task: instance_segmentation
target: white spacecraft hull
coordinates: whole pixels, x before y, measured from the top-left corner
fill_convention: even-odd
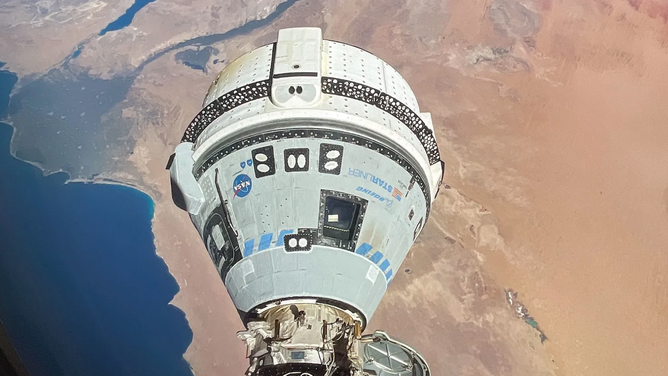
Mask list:
[[[291,375],[290,366],[300,375],[360,375],[366,374],[423,375],[430,373],[423,359],[407,346],[402,347],[411,360],[404,371],[365,368],[358,346],[373,337],[387,346],[394,342],[384,334],[362,337],[361,332],[376,309],[396,272],[425,223],[444,174],[429,114],[419,112],[417,101],[408,84],[392,67],[373,55],[356,47],[322,39],[320,28],[281,29],[276,43],[255,49],[232,63],[218,75],[205,98],[204,107],[189,126],[169,165],[175,202],[189,212],[248,330],[239,335],[248,345],[251,364],[247,375]],[[346,355],[336,351],[336,341],[348,343]],[[317,327],[310,321],[323,316]],[[327,366],[322,374],[318,365]],[[287,356],[294,352],[298,359]]]

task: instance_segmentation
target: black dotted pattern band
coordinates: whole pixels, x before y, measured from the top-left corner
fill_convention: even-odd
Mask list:
[[[187,128],[182,138],[181,142],[190,142],[195,143],[197,139],[206,128],[214,121],[223,114],[241,105],[257,99],[269,97],[270,80],[263,80],[240,87],[219,97],[203,108],[191,122]]]
[[[343,96],[347,98],[356,99],[377,107],[390,114],[407,126],[417,137],[424,148],[431,164],[440,162],[440,155],[433,132],[428,128],[420,116],[403,103],[389,95],[371,87],[352,81],[329,77],[323,77],[321,91],[326,94]],[[254,100],[268,97],[272,81],[268,79],[243,86],[225,94],[215,100],[201,110],[188,126],[180,142],[190,142],[195,143],[197,139],[206,128],[221,115],[241,105]]]
[[[419,186],[424,197],[426,206],[426,217],[429,217],[430,207],[430,191],[423,178],[417,170],[404,157],[392,150],[372,140],[362,137],[340,132],[316,130],[289,130],[270,132],[242,139],[218,150],[212,155],[201,165],[195,167],[194,172],[195,178],[199,180],[202,175],[212,166],[220,160],[233,152],[262,143],[280,139],[299,138],[308,138],[323,139],[327,141],[338,141],[358,145],[375,151],[393,160],[408,172],[412,177],[411,181],[415,181]]]
[[[401,102],[393,97],[377,89],[352,81],[329,77],[322,77],[322,92],[326,94],[342,96],[353,99],[359,100],[375,106],[392,115],[404,124],[415,134],[427,153],[430,165],[441,162],[438,147],[433,132],[427,126],[417,113]]]

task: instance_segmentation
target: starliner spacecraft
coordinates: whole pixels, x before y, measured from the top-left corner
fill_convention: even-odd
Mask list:
[[[168,163],[174,202],[189,213],[247,329],[237,334],[246,345],[249,364],[246,376],[430,376],[426,360],[416,350],[380,331],[362,334],[409,250],[425,224],[445,171],[437,147],[430,113],[421,113],[414,93],[399,73],[379,58],[357,47],[324,39],[319,28],[281,29],[276,42],[250,51],[228,65],[211,84],[202,109],[192,121]]]

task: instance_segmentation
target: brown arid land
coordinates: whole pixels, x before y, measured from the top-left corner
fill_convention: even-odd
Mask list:
[[[171,203],[166,162],[191,118],[197,113],[210,82],[229,60],[275,39],[277,29],[295,26],[321,26],[326,38],[352,43],[376,54],[398,69],[415,90],[422,110],[431,112],[447,174],[430,219],[366,330],[383,329],[409,343],[426,356],[434,375],[637,375],[660,376],[668,374],[668,71],[668,6],[653,0],[519,0],[297,1],[270,22],[210,44],[216,51],[203,70],[190,69],[176,60],[176,54],[190,45],[154,54],[195,36],[222,33],[258,17],[240,7],[234,12],[239,18],[222,28],[213,15],[200,24],[178,10],[178,1],[159,0],[137,15],[134,23],[120,34],[91,39],[72,67],[101,77],[139,68],[125,100],[114,107],[130,125],[134,151],[114,167],[100,172],[100,177],[137,186],[155,198],[154,229],[156,248],[182,289],[172,302],[186,313],[194,338],[185,355],[197,375],[241,375],[245,369],[244,349],[234,333],[243,327],[188,217]],[[514,289],[548,338],[542,344],[537,331],[515,316],[503,296],[506,288]],[[180,28],[165,28],[158,19],[166,11]],[[196,9],[213,14],[212,3],[203,1]],[[132,49],[134,35],[143,40]]]
[[[119,17],[134,2],[130,0],[48,0],[40,1],[18,0],[7,0],[0,3],[0,51],[5,51],[1,57],[11,70],[22,76],[41,73],[64,60],[75,51],[81,43],[91,38],[106,26],[110,21]]]
[[[261,20],[271,14],[282,1],[278,0],[242,1],[206,1],[172,0],[162,2],[158,1],[148,4],[135,17],[132,24],[125,28],[90,40],[86,45],[80,57],[75,62],[77,69],[83,70],[94,76],[107,79],[119,74],[133,71],[150,61],[165,50],[199,37],[225,33],[255,20]]]

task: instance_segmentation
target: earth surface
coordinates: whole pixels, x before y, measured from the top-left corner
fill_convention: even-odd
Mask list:
[[[73,181],[124,184],[148,193],[155,202],[153,226],[157,254],[163,258],[181,289],[171,302],[185,313],[194,337],[184,356],[196,375],[242,375],[246,368],[245,349],[235,335],[243,326],[188,216],[172,204],[165,164],[190,120],[197,114],[210,82],[227,63],[253,48],[274,41],[278,29],[297,26],[321,26],[326,38],[357,45],[386,60],[404,76],[415,91],[422,110],[431,112],[447,172],[431,217],[366,330],[382,328],[422,352],[435,375],[668,375],[668,68],[668,3],[660,0],[306,0],[214,1],[158,0],[141,7],[127,27],[99,33],[132,6],[132,0],[7,0],[0,2],[0,61],[20,77],[11,98],[9,123],[15,128],[11,149],[14,156],[41,167],[46,174],[65,170]],[[514,289],[534,320],[519,319],[506,300],[505,289]]]

